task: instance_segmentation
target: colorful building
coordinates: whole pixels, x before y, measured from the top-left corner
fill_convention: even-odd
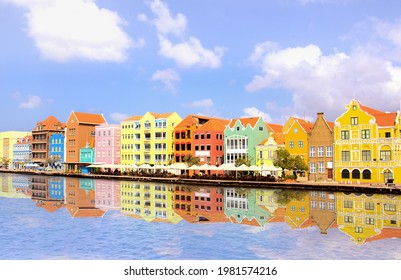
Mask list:
[[[335,206],[336,206],[335,194],[331,192],[321,191],[309,191],[310,210],[309,214],[311,219],[315,222],[315,224],[319,227],[321,234],[327,234],[328,229],[337,226],[336,221],[336,210]]]
[[[135,165],[146,164],[150,164],[152,165],[161,164],[165,165],[171,163],[173,156],[173,132],[177,124],[181,121],[181,117],[176,113],[169,113],[161,114],[148,112],[141,117],[137,116],[131,117],[121,122],[121,163],[126,165],[137,164]]]
[[[20,139],[31,135],[31,132],[30,132],[9,131],[5,132],[0,132],[0,166],[11,168],[12,166],[14,151],[14,146],[18,141]]]
[[[274,176],[281,176],[281,168],[275,167],[273,163],[275,158],[277,149],[281,147],[284,148],[285,146],[284,140],[284,136],[282,132],[282,126],[269,124],[267,122],[267,126],[270,133],[270,136],[264,140],[256,146],[256,165],[262,167],[262,174],[267,173]]]
[[[102,114],[96,114],[77,112],[73,111],[70,115],[66,124],[66,136],[65,140],[66,144],[65,157],[66,169],[69,171],[78,171],[80,165],[80,149],[85,147],[87,143],[94,142],[95,138],[95,128],[100,125],[107,122],[106,121]]]
[[[270,133],[265,123],[261,117],[253,117],[249,118],[231,119],[224,131],[225,147],[224,145],[225,155],[225,163],[230,164],[235,164],[237,159],[242,158],[248,159],[252,165],[256,165],[256,161],[257,157],[256,152],[256,146],[261,143],[265,139],[269,137]]]
[[[285,143],[285,147],[292,156],[300,156],[304,160],[305,164],[308,164],[309,157],[308,142],[308,136],[314,124],[302,119],[298,118],[290,117],[284,125],[283,128],[284,139]],[[308,177],[307,171],[305,174],[297,174],[300,180],[302,178],[307,179]]]
[[[63,133],[54,133],[50,136],[49,141],[49,152],[50,162],[53,168],[61,168],[61,163],[65,161],[65,134]]]
[[[198,127],[194,132],[193,147],[194,153],[193,155],[199,158],[200,164],[209,164],[218,166],[224,163],[224,132],[225,128],[229,120],[211,119],[204,124]]]
[[[174,162],[179,163],[183,163],[186,156],[198,156],[202,162],[205,163],[209,160],[210,163],[217,164],[221,159],[222,154],[221,147],[224,143],[222,145],[222,137],[223,133],[221,130],[226,123],[226,120],[206,116],[192,115],[188,115],[175,127],[174,136]],[[210,137],[207,140],[206,137]]]
[[[99,126],[95,127],[96,134],[95,138],[96,148],[95,163],[113,164],[120,164],[121,160],[121,125],[114,124],[112,125],[104,123]]]
[[[334,123],[326,121],[324,117],[324,113],[317,113],[317,118],[315,122],[308,135],[309,158],[309,180],[316,181],[333,181],[333,159],[334,155],[333,151],[334,131]]]
[[[65,124],[60,122],[58,119],[53,116],[50,116],[42,122],[38,122],[32,132],[33,139],[32,144],[32,161],[42,166],[47,165],[50,161],[50,139],[51,135],[55,133],[64,135],[65,131]]]
[[[12,168],[15,169],[20,169],[24,168],[27,164],[31,162],[32,158],[32,136],[28,136],[18,139],[16,144],[14,144],[13,151],[13,159]]]
[[[339,182],[370,183],[386,183],[394,180],[394,183],[401,183],[401,120],[399,112],[385,112],[370,108],[363,105],[356,100],[351,100],[346,107],[346,111],[339,117],[335,121],[334,135],[335,155],[334,163],[335,173],[335,180]]]
[[[121,182],[120,180],[100,179],[95,179],[95,207],[97,208],[111,210],[121,210],[121,190],[120,186]]]

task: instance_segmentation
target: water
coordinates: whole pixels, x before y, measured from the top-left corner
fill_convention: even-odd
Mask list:
[[[2,173],[0,177],[0,241],[0,260],[47,260],[51,259],[72,260],[321,260],[355,260],[360,259],[401,260],[401,200],[400,196],[337,193],[314,191],[309,192],[276,190],[199,187],[127,181],[17,175]]]

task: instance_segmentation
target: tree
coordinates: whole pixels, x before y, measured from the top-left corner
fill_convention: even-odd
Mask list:
[[[281,147],[277,149],[274,160],[273,161],[274,166],[279,167],[284,171],[284,169],[292,170],[294,159],[288,151],[287,149]]]
[[[278,148],[276,153],[276,157],[274,159],[273,164],[278,167],[282,168],[283,172],[285,170],[283,169],[298,171],[306,171],[308,170],[308,166],[300,155],[293,156],[284,148]]]
[[[188,165],[186,166],[190,167],[194,165],[199,165],[200,159],[197,157],[190,155],[186,155],[183,160],[184,160],[184,162]]]
[[[2,157],[0,160],[0,165],[5,168],[7,169],[9,164],[11,161],[10,159],[6,157]]]
[[[243,164],[244,164],[249,167],[250,165],[251,167],[251,160],[253,160],[249,157],[245,158],[246,157],[240,157],[242,158],[237,158],[235,162],[235,166],[237,167]]]

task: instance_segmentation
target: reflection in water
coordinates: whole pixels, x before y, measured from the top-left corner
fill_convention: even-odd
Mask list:
[[[49,212],[55,212],[64,207],[72,218],[91,217],[103,217],[108,210],[117,210],[130,217],[151,222],[161,222],[175,224],[182,222],[203,224],[218,223],[233,223],[257,227],[274,226],[284,222],[295,231],[316,226],[321,234],[326,235],[330,228],[336,228],[348,236],[356,245],[377,240],[401,237],[400,222],[401,197],[396,195],[349,193],[337,193],[321,191],[300,191],[284,190],[204,187],[130,181],[122,181],[68,177],[51,177],[1,174],[1,187],[0,196],[16,198],[30,198],[35,205]]]

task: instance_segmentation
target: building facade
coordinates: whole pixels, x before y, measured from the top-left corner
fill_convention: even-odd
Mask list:
[[[32,158],[32,136],[28,136],[18,139],[16,144],[14,144],[13,153],[13,163],[12,165],[13,169],[20,169],[24,168],[27,164],[31,162]]]
[[[102,114],[96,114],[77,112],[73,111],[70,115],[66,124],[66,133],[65,144],[66,142],[65,157],[66,169],[70,171],[78,171],[80,163],[80,149],[85,147],[87,143],[94,142],[95,138],[95,128],[100,125],[107,122],[106,121]]]
[[[62,167],[61,166],[62,162],[66,161],[65,160],[65,134],[63,133],[54,133],[50,136],[49,141],[49,154],[51,165],[56,168]]]
[[[309,162],[309,180],[316,181],[333,181],[333,160],[334,152],[333,154],[334,128],[334,123],[326,121],[324,117],[324,113],[318,113],[317,118],[313,126],[308,135],[308,140],[309,154],[308,158]]]
[[[401,183],[401,137],[400,112],[385,112],[370,108],[363,105],[356,100],[352,100],[346,107],[346,111],[339,117],[335,121],[334,135],[335,155],[334,164],[336,181],[343,182],[386,183],[394,180],[394,183]]]
[[[235,164],[237,159],[242,158],[249,159],[252,165],[256,165],[256,146],[271,135],[270,134],[265,123],[261,117],[248,118],[232,119],[226,127],[224,133],[225,145],[224,143],[225,157],[225,163],[230,164]]]
[[[169,164],[172,160],[173,156],[173,133],[176,126],[182,119],[176,112],[163,114],[148,112],[141,116],[142,117],[134,116],[121,122],[121,163],[126,165],[137,164],[135,165],[147,164],[154,165],[158,164],[163,165]]]
[[[31,132],[8,131],[7,131],[5,132],[0,132],[0,165],[4,168],[11,168],[12,166],[14,151],[14,146],[18,141],[20,139],[31,135]]]
[[[32,132],[33,139],[32,144],[32,161],[42,166],[47,165],[50,161],[50,139],[51,135],[55,133],[60,134],[64,134],[65,128],[65,124],[60,122],[58,119],[53,116],[50,116],[42,122],[38,122]]]
[[[96,150],[95,161],[96,163],[115,164],[120,164],[121,160],[121,126],[116,124],[110,125],[105,123],[100,125],[95,128],[96,133],[95,140]]]

